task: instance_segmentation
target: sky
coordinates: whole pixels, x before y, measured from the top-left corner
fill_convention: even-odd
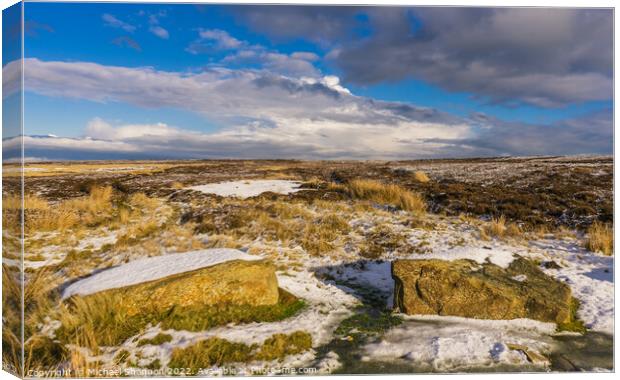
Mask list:
[[[178,4],[48,3],[25,3],[24,124],[25,155],[31,159],[208,158],[384,159],[583,154],[612,154],[613,127],[613,11],[602,9],[270,6],[229,6]],[[5,61],[3,67],[5,82],[19,77],[19,60]]]

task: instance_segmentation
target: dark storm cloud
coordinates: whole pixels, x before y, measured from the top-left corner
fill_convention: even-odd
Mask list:
[[[324,6],[255,6],[233,7],[231,9],[243,23],[258,31],[278,40],[287,40],[302,37],[315,42],[327,43],[344,38],[363,26],[363,21],[356,17],[362,14],[365,8],[360,7]]]
[[[492,103],[516,104],[525,103],[543,107],[554,107],[595,100],[607,100],[612,98],[612,57],[613,13],[609,9],[512,8],[354,7],[303,7],[275,6],[271,7],[245,7],[237,14],[254,30],[274,38],[302,38],[335,48],[328,55],[343,72],[345,82],[368,85],[384,82],[394,82],[408,78],[420,79],[454,92],[466,92]],[[357,34],[361,29],[369,33]]]
[[[370,84],[412,77],[433,83],[451,91],[472,93],[493,102],[512,103],[522,102],[545,107],[551,107],[593,100],[606,100],[612,97],[612,12],[608,10],[526,9],[419,8],[397,12],[378,8],[368,13],[375,33],[369,38],[352,45],[347,45],[338,52],[335,61],[344,70],[345,80],[363,84]]]

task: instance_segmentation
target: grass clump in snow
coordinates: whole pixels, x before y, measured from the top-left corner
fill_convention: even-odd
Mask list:
[[[393,230],[392,226],[383,224],[374,227],[366,236],[364,241],[360,246],[359,255],[368,259],[378,259],[385,253],[394,251],[406,245],[406,237],[401,233]]]
[[[419,182],[422,183],[427,183],[431,180],[430,179],[426,173],[422,171],[416,171],[414,174],[414,179]]]
[[[94,350],[101,346],[117,346],[129,338],[138,334],[149,324],[155,325],[160,324],[163,329],[169,329],[195,331],[202,331],[217,326],[257,322],[270,322],[282,320],[294,315],[305,306],[305,302],[297,298],[284,290],[280,290],[280,299],[277,304],[256,306],[244,305],[228,305],[197,307],[173,307],[162,312],[151,311],[146,304],[142,313],[135,315],[128,314],[127,309],[116,307],[124,301],[119,294],[112,292],[98,293],[85,297],[72,297],[67,303],[62,305],[57,319],[62,323],[56,334],[61,341],[68,343],[73,343],[81,336],[91,337],[88,341],[88,348]],[[167,338],[159,337],[158,341]]]
[[[275,334],[263,342],[263,343],[259,350],[253,357],[258,360],[270,361],[284,358],[289,355],[297,354],[312,348],[312,337],[307,332],[301,331],[296,331],[288,335],[286,334]]]
[[[353,180],[348,183],[347,187],[349,195],[355,199],[369,200],[379,204],[383,204],[392,205],[402,210],[408,211],[419,214],[424,214],[426,210],[426,203],[420,194],[408,190],[396,184],[386,184],[372,180]]]
[[[503,214],[497,218],[493,218],[487,223],[483,225],[480,229],[480,235],[481,239],[485,240],[489,240],[492,238],[502,239],[509,238],[517,238],[523,235],[523,231],[516,223],[508,222]]]
[[[587,232],[586,248],[591,251],[595,252],[599,252],[609,256],[613,254],[613,241],[614,239],[612,226],[610,224],[606,224],[596,221],[590,227]]]
[[[250,345],[230,341],[216,337],[210,338],[184,349],[175,349],[172,353],[168,367],[172,369],[179,368],[188,368],[191,374],[195,374],[200,369],[232,363],[244,363],[259,360],[269,361],[281,359],[287,356],[304,352],[312,347],[312,340],[309,333],[301,331],[297,331],[288,335],[284,334],[275,334],[266,340],[260,345],[256,344]]]
[[[301,240],[301,246],[310,254],[314,256],[320,256],[333,250],[337,247],[336,240],[348,234],[350,230],[348,222],[343,218],[334,213],[331,213],[316,219],[305,226]]]
[[[168,334],[160,333],[155,336],[155,337],[148,339],[143,339],[139,340],[137,344],[138,346],[151,345],[160,346],[158,345],[172,341],[172,336]]]

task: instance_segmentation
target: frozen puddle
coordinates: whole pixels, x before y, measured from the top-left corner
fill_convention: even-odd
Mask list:
[[[301,182],[297,181],[283,180],[242,180],[240,181],[234,181],[208,184],[190,187],[187,189],[195,190],[209,194],[213,194],[221,196],[232,196],[240,198],[247,198],[259,195],[266,192],[270,192],[282,194],[287,194],[296,192],[302,190],[300,188]]]
[[[554,332],[555,325],[524,319],[501,321],[476,320],[454,317],[421,316],[419,317],[405,317],[403,324],[388,331],[381,340],[366,345],[363,349],[363,361],[391,361],[396,359],[426,370],[450,371],[475,367],[488,367],[500,365],[521,365],[528,364],[528,359],[522,351],[508,349],[508,345],[520,345],[537,352],[549,352],[552,346],[552,339],[548,335]]]

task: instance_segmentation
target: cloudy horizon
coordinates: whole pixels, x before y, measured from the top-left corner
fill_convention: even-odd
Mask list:
[[[612,154],[613,145],[613,84],[612,11],[601,9],[508,8],[448,8],[172,5],[168,4],[76,4],[26,3],[25,8],[26,32],[24,67],[25,87],[25,156],[46,159],[174,159],[193,158],[398,159],[541,155]],[[5,99],[19,89],[20,60],[4,60],[3,69]],[[5,149],[16,142],[4,138]]]

